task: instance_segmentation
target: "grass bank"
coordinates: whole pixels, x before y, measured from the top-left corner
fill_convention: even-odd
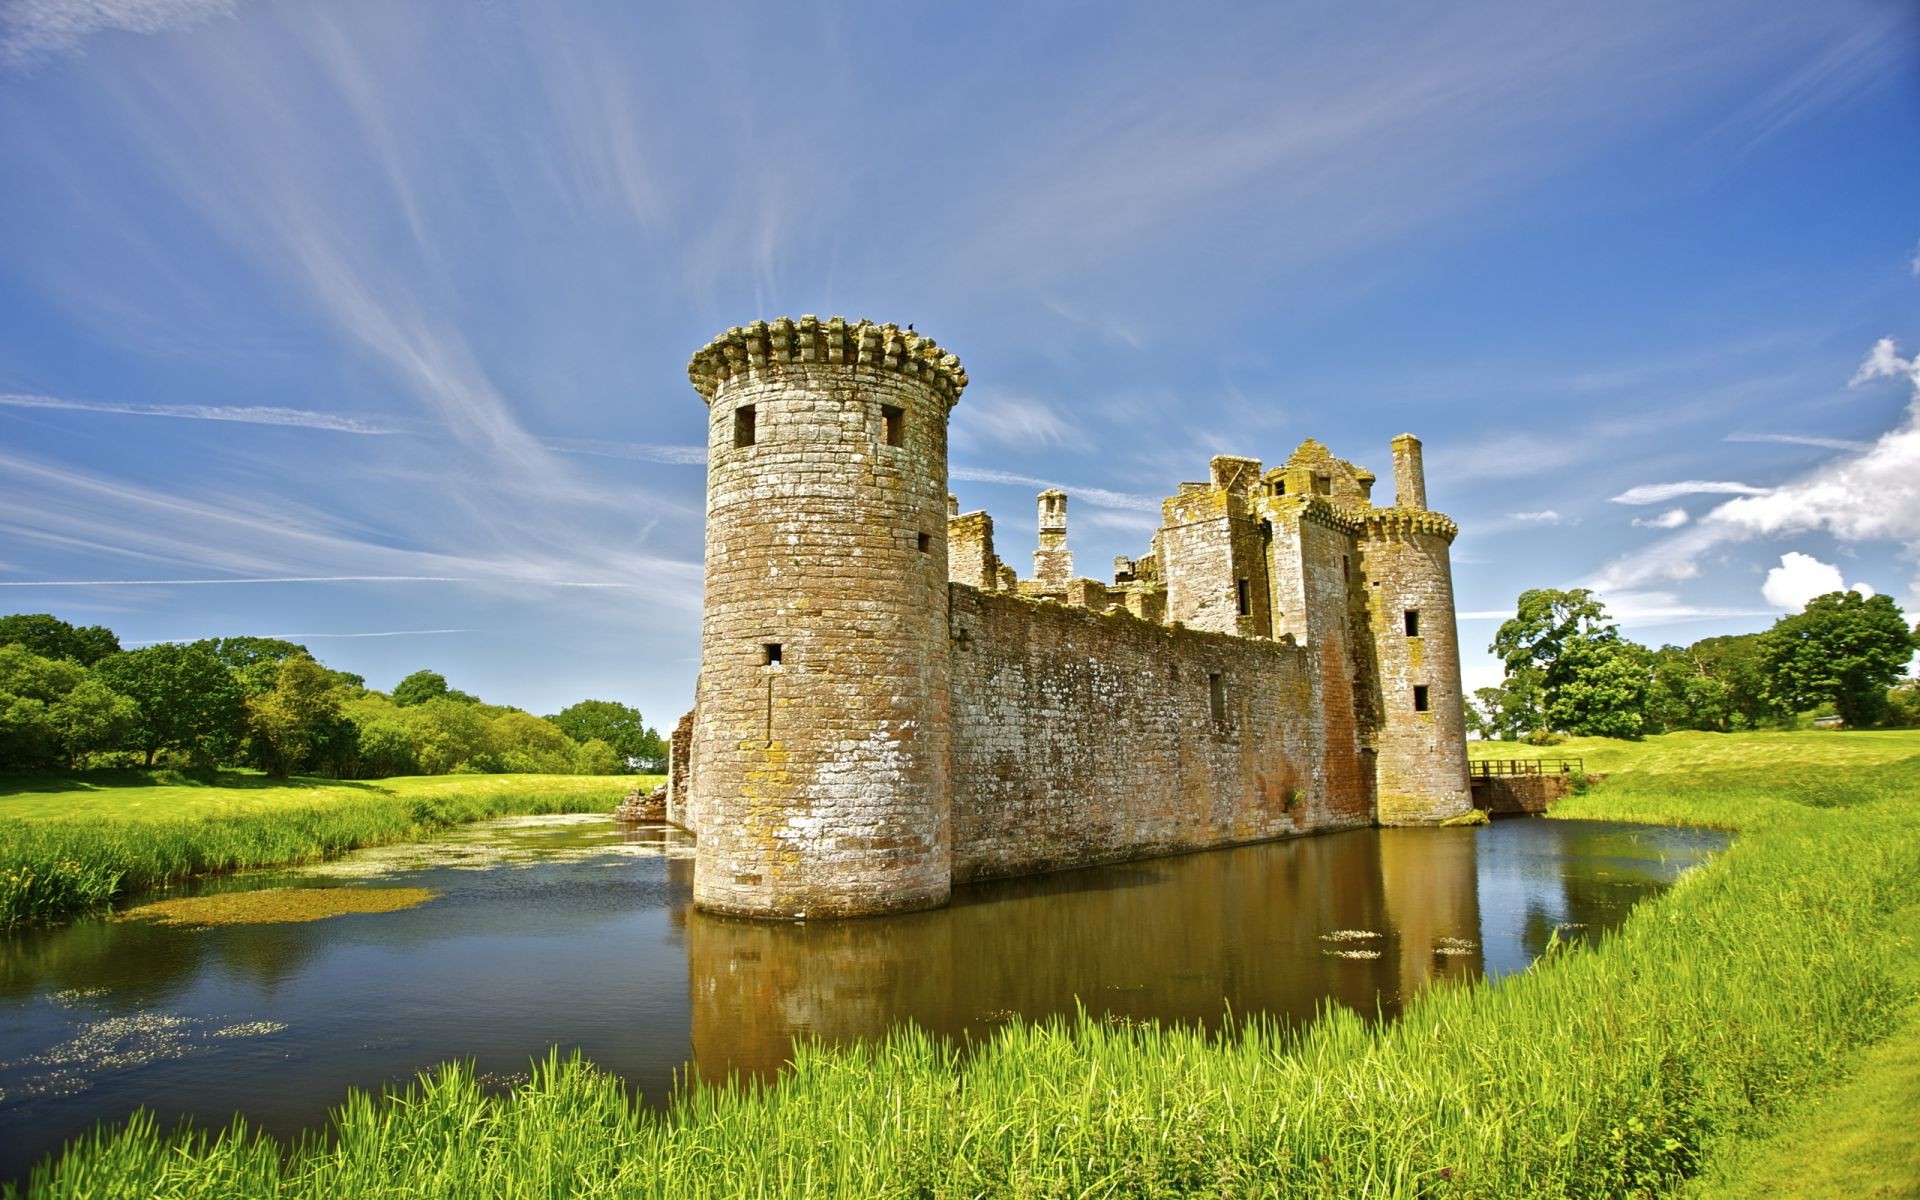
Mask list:
[[[220,1134],[164,1133],[143,1117],[86,1139],[33,1177],[32,1194],[45,1197],[306,1196],[1003,1196],[1629,1197],[1677,1194],[1694,1174],[1777,1125],[1781,1114],[1910,1014],[1917,984],[1911,933],[1897,923],[1920,903],[1920,735],[1854,760],[1840,743],[1819,744],[1833,787],[1795,800],[1772,793],[1765,774],[1785,761],[1776,752],[1665,759],[1657,738],[1633,751],[1670,765],[1641,779],[1623,760],[1605,787],[1573,802],[1581,813],[1739,826],[1744,834],[1723,857],[1685,878],[1599,946],[1554,952],[1535,969],[1492,985],[1429,992],[1392,1025],[1374,1026],[1339,1008],[1298,1033],[1255,1021],[1226,1036],[1085,1022],[1011,1026],[967,1059],[909,1029],[876,1046],[830,1050],[801,1046],[792,1070],[773,1088],[689,1086],[661,1117],[637,1105],[620,1082],[577,1060],[552,1058],[510,1096],[483,1095],[469,1071],[452,1065],[391,1096],[351,1095],[326,1132],[287,1146],[236,1124]]]
[[[58,918],[199,875],[324,858],[353,848],[417,838],[447,826],[491,816],[609,809],[636,783],[653,786],[653,777],[478,775],[399,778],[366,783],[300,778],[277,782],[258,775],[225,772],[209,781],[157,783],[139,771],[0,777],[0,926]]]

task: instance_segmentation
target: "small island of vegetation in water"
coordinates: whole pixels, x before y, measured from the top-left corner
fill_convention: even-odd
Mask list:
[[[1016,1022],[968,1053],[908,1028],[873,1046],[800,1046],[775,1085],[687,1083],[661,1112],[585,1061],[554,1054],[510,1093],[490,1094],[469,1068],[452,1064],[391,1095],[351,1095],[328,1129],[289,1145],[237,1123],[222,1132],[163,1131],[145,1116],[86,1138],[34,1174],[33,1196],[610,1194],[659,1197],[763,1195],[1020,1195],[1585,1196],[1678,1195],[1702,1176],[1733,1195],[1772,1166],[1769,1133],[1789,1137],[1808,1106],[1856,1105],[1848,1120],[1880,1121],[1891,1155],[1913,1140],[1881,1111],[1888,1088],[1913,1087],[1896,1051],[1918,1038],[1913,1004],[1920,973],[1911,937],[1920,899],[1920,731],[1858,732],[1679,733],[1630,742],[1588,738],[1522,753],[1576,753],[1609,778],[1556,815],[1735,827],[1738,840],[1593,948],[1563,947],[1530,971],[1486,986],[1437,988],[1409,1004],[1399,1021],[1376,1024],[1336,1007],[1301,1031],[1253,1018],[1221,1034],[1146,1024]],[[1819,1153],[1805,1152],[1799,1175],[1817,1176]],[[1774,1179],[1765,1194],[1795,1194]]]

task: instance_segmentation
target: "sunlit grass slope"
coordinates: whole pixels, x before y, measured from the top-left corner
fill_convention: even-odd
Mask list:
[[[654,786],[657,777],[616,776],[458,775],[351,782],[298,778],[283,782],[243,773],[222,773],[210,782],[153,783],[132,772],[71,776],[0,777],[0,802],[0,925],[56,918],[201,874],[323,858],[357,847],[416,838],[451,825],[493,815],[609,810],[632,786]]]
[[[1797,762],[1762,739],[1743,761],[1730,738],[1708,756],[1658,739],[1623,751],[1608,782],[1571,811],[1736,825],[1743,833],[1725,854],[1688,876],[1596,947],[1558,950],[1530,971],[1490,985],[1438,989],[1413,1002],[1398,1022],[1374,1026],[1339,1008],[1297,1034],[1255,1022],[1226,1037],[1088,1022],[1011,1027],[967,1058],[909,1030],[880,1045],[833,1051],[801,1046],[793,1068],[771,1089],[689,1087],[660,1115],[636,1103],[619,1080],[556,1057],[510,1096],[484,1095],[467,1069],[450,1065],[395,1096],[351,1096],[327,1130],[291,1147],[235,1126],[221,1135],[163,1134],[143,1118],[88,1138],[34,1176],[34,1194],[48,1197],[285,1196],[996,1196],[1634,1197],[1678,1194],[1692,1176],[1740,1154],[1914,1011],[1912,913],[1920,901],[1920,774],[1902,767],[1920,738],[1889,749],[1878,740],[1821,742],[1796,764],[1822,766],[1833,787],[1798,801],[1769,793],[1767,770]],[[1636,772],[1630,754],[1666,768]]]

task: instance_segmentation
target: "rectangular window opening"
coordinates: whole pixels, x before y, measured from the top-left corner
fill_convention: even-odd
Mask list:
[[[774,667],[783,666],[783,646],[779,643],[764,643],[763,647],[764,653],[763,665]]]
[[[931,549],[931,534],[922,532],[917,535],[918,550],[922,553],[929,553]]]
[[[1405,610],[1404,615],[1404,624],[1406,637],[1420,637],[1419,624],[1419,615],[1418,610]]]
[[[1209,697],[1211,718],[1216,722],[1224,722],[1226,718],[1226,694],[1223,676],[1219,673],[1209,673]]]
[[[884,440],[885,444],[891,446],[904,446],[904,412],[899,406],[881,405]]]
[[[1342,566],[1343,578],[1350,578],[1351,573],[1350,562],[1350,557],[1346,555],[1342,555]]]
[[[1237,610],[1239,615],[1243,616],[1250,615],[1251,609],[1249,579],[1237,579]]]
[[[1429,711],[1429,693],[1427,685],[1415,685],[1413,689],[1414,711],[1423,712]]]
[[[754,445],[756,440],[756,422],[755,407],[751,405],[743,405],[734,410],[734,447],[741,448]]]

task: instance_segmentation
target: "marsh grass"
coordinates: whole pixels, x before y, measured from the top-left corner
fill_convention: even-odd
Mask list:
[[[99,794],[82,789],[69,793],[38,791],[0,796],[0,926],[59,918],[196,877],[247,868],[316,861],[359,847],[414,840],[456,824],[493,816],[610,810],[637,777],[462,776],[382,781],[379,786],[306,780],[276,788],[253,785],[231,789],[193,785],[154,785],[157,792],[184,791],[171,805],[137,788],[109,792],[120,803],[56,817],[50,807],[64,794],[71,804],[102,805]]]
[[[236,1125],[218,1134],[161,1131],[145,1116],[89,1136],[34,1173],[32,1194],[47,1197],[435,1197],[1008,1196],[1629,1197],[1673,1194],[1710,1159],[1753,1134],[1911,1010],[1913,943],[1895,920],[1920,900],[1920,773],[1892,769],[1908,752],[1835,767],[1849,779],[1821,805],[1771,794],[1719,760],[1643,788],[1628,769],[1577,802],[1584,814],[1739,826],[1743,834],[1722,857],[1685,877],[1596,947],[1559,946],[1529,972],[1479,987],[1431,989],[1384,1025],[1333,1006],[1301,1031],[1254,1018],[1223,1034],[1087,1019],[1011,1025],[966,1054],[910,1028],[874,1044],[831,1050],[802,1042],[776,1085],[687,1083],[660,1114],[582,1060],[552,1055],[513,1093],[488,1095],[465,1066],[448,1065],[385,1097],[352,1093],[325,1131],[288,1146]]]

